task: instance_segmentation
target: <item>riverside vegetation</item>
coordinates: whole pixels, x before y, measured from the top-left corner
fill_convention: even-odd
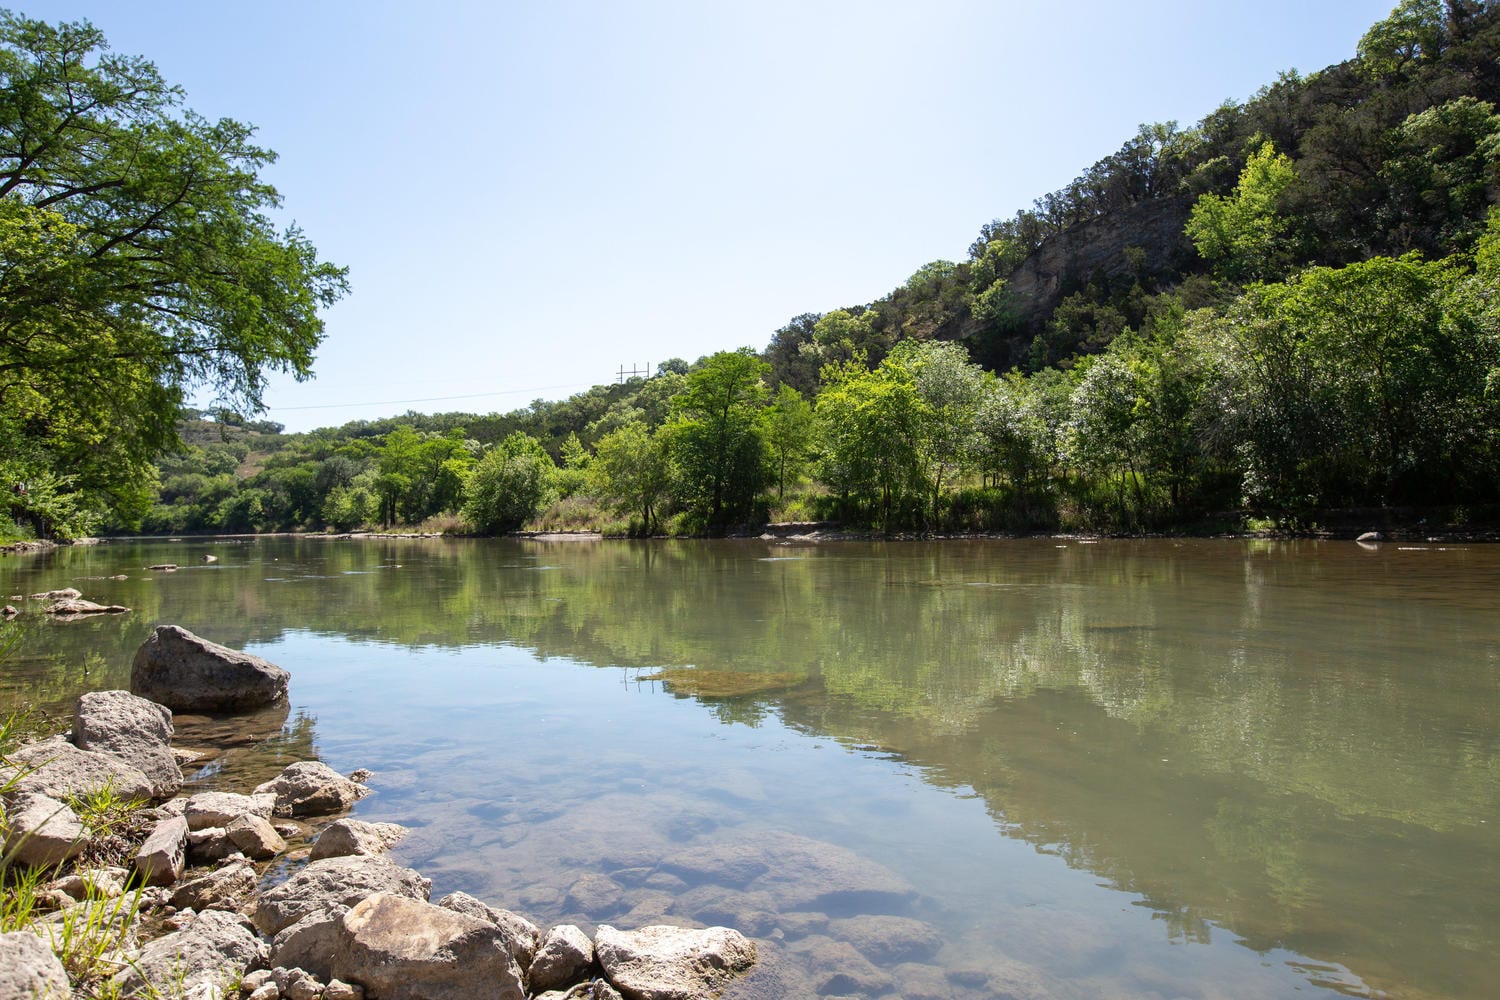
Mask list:
[[[1313,524],[1337,508],[1414,508],[1454,526],[1494,516],[1500,457],[1500,9],[1485,0],[1405,0],[1360,39],[1354,58],[1306,76],[1288,72],[1244,103],[1225,102],[1192,127],[1149,125],[1066,187],[983,229],[963,262],[933,261],[880,301],[794,317],[759,353],[749,348],[660,365],[654,374],[504,414],[415,414],[286,436],[274,422],[252,420],[266,369],[307,375],[321,327],[315,310],[344,292],[343,272],[319,261],[300,233],[273,234],[257,210],[276,198],[254,173],[271,155],[248,144],[248,129],[181,115],[149,134],[163,149],[204,158],[209,132],[228,130],[236,141],[211,160],[205,203],[234,222],[232,237],[269,250],[273,273],[244,276],[282,290],[257,311],[237,309],[230,289],[189,267],[207,234],[189,227],[133,228],[119,185],[153,192],[163,179],[109,155],[110,144],[143,137],[113,124],[81,159],[43,141],[124,106],[160,124],[181,100],[145,62],[93,55],[103,42],[91,28],[7,19],[3,39],[8,96],[23,79],[37,100],[0,105],[0,171],[7,277],[0,289],[0,421],[10,445],[0,459],[14,534],[69,537],[95,530],[148,532],[309,530],[422,525],[491,533],[524,527],[640,533],[717,532],[767,520],[831,519],[881,530],[1008,531],[1066,528],[1130,530]],[[167,260],[179,299],[134,299],[131,283],[107,283],[124,230]],[[133,337],[143,350],[80,382],[103,337]],[[238,404],[212,413],[180,409],[184,388],[207,381]],[[94,103],[79,109],[62,78],[84,80]],[[113,405],[126,388],[142,410],[115,418]]]

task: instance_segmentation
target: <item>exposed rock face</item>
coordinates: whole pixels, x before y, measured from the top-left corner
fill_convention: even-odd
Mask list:
[[[131,675],[131,691],[178,711],[235,712],[262,707],[285,699],[290,676],[287,671],[259,657],[233,650],[199,637],[179,626],[159,626],[135,654]]]
[[[291,764],[276,778],[257,787],[255,794],[271,794],[275,796],[275,816],[298,816],[327,814],[347,809],[369,792],[367,788],[346,778],[320,762],[305,761]]]
[[[369,996],[387,1000],[524,1000],[522,975],[497,925],[417,900],[378,893],[367,898],[345,914],[341,921],[340,946],[333,965],[336,978],[364,985]]]
[[[542,940],[530,967],[529,978],[531,989],[535,992],[566,988],[588,974],[593,967],[594,957],[594,944],[583,931],[573,924],[552,927]]]
[[[506,936],[508,946],[515,957],[524,975],[528,974],[543,935],[539,927],[522,916],[507,910],[497,909],[468,894],[460,892],[447,895],[438,901],[438,906],[485,920],[498,926]]]
[[[351,819],[342,819],[333,823],[321,833],[311,849],[311,858],[315,860],[328,857],[383,854],[407,835],[408,829],[398,824],[386,823],[372,823]]]
[[[79,795],[109,786],[121,799],[150,799],[153,783],[139,770],[110,755],[79,749],[59,736],[11,751],[8,756],[13,767],[0,766],[0,786],[16,774],[14,790],[36,792],[55,798]]]
[[[30,1000],[34,998],[49,998],[53,1000],[67,1000],[71,995],[71,987],[63,966],[51,949],[41,938],[28,930],[0,934],[0,997],[4,1000]]]
[[[185,868],[189,831],[187,821],[182,817],[170,817],[159,822],[142,845],[135,858],[135,866],[148,885],[168,885],[180,878]]]
[[[197,915],[185,929],[168,934],[147,944],[134,962],[115,978],[125,993],[141,989],[147,984],[180,983],[184,994],[189,994],[195,989],[223,985],[227,979],[236,979],[248,968],[265,961],[264,947],[243,917],[217,910],[210,910]]]
[[[383,857],[354,856],[313,861],[284,883],[264,893],[259,901],[255,915],[255,924],[263,933],[275,934],[313,912],[337,906],[352,907],[369,895],[381,893],[425,901],[430,894],[431,882],[414,871],[401,867]]]
[[[5,852],[21,864],[45,867],[53,866],[78,855],[85,845],[85,832],[75,813],[64,803],[40,793],[27,792],[11,797],[5,811],[9,829],[5,842]]]
[[[695,1000],[718,992],[756,963],[755,945],[738,932],[721,926],[698,930],[661,925],[646,927],[636,931],[620,931],[602,924],[595,935],[595,952],[606,977],[628,1000]]]
[[[123,691],[87,692],[78,699],[72,732],[74,744],[81,749],[110,755],[139,770],[151,781],[153,798],[166,798],[176,794],[182,784],[183,776],[170,747],[173,730],[171,711],[163,706]]]
[[[190,829],[199,830],[214,827],[226,828],[237,817],[252,815],[270,819],[276,801],[273,795],[251,796],[225,792],[203,792],[192,796],[185,805],[184,813]]]

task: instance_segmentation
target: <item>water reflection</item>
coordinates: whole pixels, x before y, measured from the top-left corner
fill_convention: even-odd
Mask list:
[[[523,897],[540,918],[587,917],[572,887],[579,869],[666,871],[663,860],[690,845],[732,845],[782,830],[850,845],[913,882],[924,917],[967,944],[995,937],[1008,947],[975,952],[1037,993],[1236,994],[1223,980],[1258,974],[1234,964],[1232,938],[1293,977],[1255,979],[1243,995],[1274,995],[1312,984],[1358,993],[1357,979],[1402,996],[1483,997],[1500,974],[1500,731],[1494,723],[1500,703],[1500,552],[1299,543],[1035,542],[789,546],[756,542],[571,544],[305,540],[214,548],[219,564],[195,565],[207,542],[108,547],[0,563],[6,593],[35,592],[91,575],[85,596],[136,608],[132,616],[63,625],[34,621],[3,675],[4,695],[63,706],[81,690],[125,685],[130,655],[157,621],[172,621],[233,646],[259,646],[293,669],[302,730],[286,751],[382,758],[384,793],[360,808],[426,824],[405,850],[437,879]],[[671,893],[624,878],[620,903],[669,909]],[[1147,917],[1157,939],[1191,960],[1158,954],[1110,898]],[[1045,866],[1052,857],[1125,897],[1080,890]],[[575,663],[623,669],[623,684],[583,682]],[[995,829],[1044,859],[1028,863],[996,846]],[[988,834],[964,828],[967,804],[983,805]],[[810,749],[829,736],[846,749],[832,765]],[[953,943],[944,950],[950,985],[963,982]],[[185,566],[170,576],[143,569],[161,561]],[[945,792],[936,803],[899,776]],[[965,871],[958,856],[1004,870]]]

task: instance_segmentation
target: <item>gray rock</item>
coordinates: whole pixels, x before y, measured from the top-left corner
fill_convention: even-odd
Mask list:
[[[657,925],[624,932],[604,924],[596,930],[595,952],[606,979],[630,1000],[694,1000],[720,991],[734,979],[748,971],[756,961],[756,946],[741,934],[729,928],[713,927],[699,930]]]
[[[313,861],[282,884],[262,893],[256,910],[255,924],[265,934],[275,934],[311,913],[334,906],[353,906],[368,896],[378,893],[425,901],[430,893],[431,883],[415,871],[400,867],[382,856],[354,856]]]
[[[27,930],[0,934],[0,1000],[67,1000],[71,995],[71,986],[62,964],[47,944],[35,934]]]
[[[498,928],[488,922],[417,900],[378,893],[365,899],[342,917],[339,949],[334,962],[334,973],[340,980],[362,983],[369,995],[386,1000],[524,1000],[523,977]]]
[[[790,948],[793,953],[803,956],[816,992],[825,996],[849,994],[879,995],[890,990],[893,984],[892,977],[873,964],[848,943],[821,936],[803,938]]]
[[[323,1000],[363,1000],[365,995],[363,987],[356,984],[349,984],[337,979],[329,981],[323,995]]]
[[[552,927],[542,940],[530,967],[528,983],[533,992],[566,989],[590,974],[594,963],[594,945],[581,929],[571,924]]]
[[[920,962],[931,958],[941,947],[942,939],[938,932],[928,924],[911,918],[886,915],[863,915],[829,922],[827,935],[846,941],[877,965],[886,966],[907,962]]]
[[[243,983],[240,991],[246,1000],[281,1000],[281,992],[274,982],[265,982],[246,993]]]
[[[102,605],[79,598],[57,600],[47,609],[48,613],[63,619],[73,619],[98,614],[117,614],[130,612],[130,608],[119,605]]]
[[[271,944],[270,965],[281,968],[301,968],[323,979],[329,979],[332,975],[333,958],[338,949],[341,920],[348,907],[336,905],[309,914],[276,934]]]
[[[238,850],[253,859],[268,859],[286,849],[286,842],[266,818],[255,815],[242,815],[234,819],[224,828],[226,836]]]
[[[138,769],[111,755],[80,749],[59,736],[14,750],[8,754],[9,766],[0,766],[0,786],[14,779],[13,791],[36,792],[58,799],[81,795],[108,787],[123,800],[150,799],[152,794],[152,781]]]
[[[376,855],[384,853],[406,836],[408,829],[401,825],[389,823],[372,823],[347,818],[338,820],[323,830],[311,848],[311,857],[316,860],[320,858],[359,855]]]
[[[466,893],[459,892],[447,895],[438,901],[439,906],[487,921],[498,926],[506,937],[507,944],[518,963],[524,976],[528,973],[542,939],[542,933],[539,927],[522,916],[507,910],[497,909]]]
[[[290,676],[287,671],[263,659],[205,640],[178,626],[160,625],[138,650],[132,664],[130,691],[177,711],[236,712],[265,706],[285,699]]]
[[[170,747],[173,730],[171,711],[163,706],[123,691],[86,692],[78,700],[72,732],[74,744],[81,749],[108,754],[141,771],[152,783],[151,796],[157,799],[170,798],[182,787],[183,775]]]
[[[272,816],[275,800],[273,795],[250,796],[225,792],[203,792],[194,795],[187,800],[184,811],[190,829],[199,830],[214,827],[226,828],[235,818],[246,815],[253,815],[268,819]]]
[[[7,825],[4,849],[10,858],[22,864],[40,867],[51,867],[77,856],[86,846],[87,836],[76,814],[67,804],[40,793],[25,792],[12,796],[5,810]]]
[[[323,992],[325,985],[318,977],[301,968],[278,967],[273,970],[273,979],[281,997],[287,1000],[316,1000]]]
[[[366,787],[351,781],[320,762],[304,761],[291,764],[276,778],[257,787],[254,793],[275,795],[275,816],[321,815],[346,810],[370,791]]]
[[[148,885],[169,885],[180,878],[185,868],[187,843],[189,834],[187,821],[182,817],[171,817],[158,822],[138,851],[134,861],[136,869]]]
[[[208,864],[223,860],[236,852],[237,848],[222,828],[213,827],[189,832],[188,840],[188,851],[190,859],[196,864]]]
[[[122,894],[130,874],[127,869],[111,866],[77,872],[54,881],[44,888],[60,891],[76,901],[88,898],[102,899],[113,898]]]
[[[569,888],[565,904],[572,911],[583,915],[594,921],[610,918],[625,910],[623,888],[612,879],[605,875],[591,872],[583,875]]]
[[[42,601],[52,601],[78,599],[82,597],[82,592],[74,588],[63,588],[30,595],[31,600]]]
[[[578,984],[565,991],[550,991],[537,995],[536,1000],[623,1000],[620,993],[604,980],[598,979],[590,982]]]
[[[265,948],[243,917],[217,910],[200,913],[185,929],[168,934],[147,944],[133,963],[116,976],[115,980],[125,993],[145,988],[147,984],[179,983],[184,994],[196,990],[209,996],[212,987],[222,986],[239,977],[246,969],[264,963]]]
[[[180,909],[190,908],[196,911],[215,909],[235,910],[253,895],[258,882],[256,870],[249,862],[235,862],[176,886],[169,898],[170,905]]]
[[[908,904],[915,894],[911,884],[894,872],[843,847],[787,833],[767,832],[757,837],[754,843],[767,861],[768,869],[748,883],[748,890],[769,892],[775,911],[835,911],[855,905],[866,911],[892,911]]]

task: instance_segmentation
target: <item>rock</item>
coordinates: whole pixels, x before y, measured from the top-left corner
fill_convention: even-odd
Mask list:
[[[598,873],[586,873],[571,886],[566,897],[565,905],[572,911],[597,921],[617,915],[624,909],[622,905],[624,894],[622,887],[609,877]]]
[[[79,698],[75,712],[72,734],[74,744],[81,749],[107,754],[141,771],[152,782],[151,796],[156,799],[170,798],[181,788],[183,776],[170,747],[173,731],[171,711],[163,706],[123,691],[86,692]]]
[[[890,975],[878,968],[848,943],[821,936],[803,938],[791,947],[792,953],[803,955],[817,993],[824,996],[848,994],[878,995],[891,989],[893,982]]]
[[[619,993],[603,979],[578,984],[565,991],[550,991],[537,995],[536,1000],[624,1000]]]
[[[385,1000],[525,1000],[521,973],[497,925],[418,900],[381,893],[366,898],[342,917],[339,949],[334,962],[334,974],[341,980],[362,983],[370,995]]]
[[[602,924],[595,934],[595,952],[606,979],[630,1000],[694,1000],[719,991],[755,965],[756,946],[739,932],[721,926],[698,930],[658,925],[625,932]]]
[[[359,784],[366,784],[374,775],[372,771],[366,768],[359,768],[349,774],[347,778]]]
[[[748,842],[728,845],[707,845],[690,848],[673,854],[662,867],[694,884],[706,882],[740,889],[770,870],[772,865],[766,851],[757,844]]]
[[[179,879],[184,871],[186,850],[189,833],[187,821],[181,817],[172,817],[158,822],[138,851],[133,863],[147,885],[169,885]]]
[[[211,988],[224,986],[264,960],[265,948],[242,916],[217,910],[211,910],[199,914],[185,929],[165,935],[147,944],[136,959],[114,979],[126,994],[153,985],[169,983],[186,995],[197,989],[204,995],[212,995]]]
[[[339,904],[306,915],[295,923],[276,934],[271,944],[270,964],[274,967],[301,968],[322,978],[331,978],[334,956],[339,946],[339,934],[342,918],[348,907]]]
[[[82,597],[82,592],[74,588],[63,588],[30,595],[30,600],[43,601],[53,601],[78,599]]]
[[[110,866],[76,873],[57,880],[47,888],[59,890],[75,900],[90,898],[100,899],[113,898],[123,894],[130,873],[127,869]]]
[[[206,829],[191,831],[188,838],[188,852],[191,859],[195,864],[206,864],[221,861],[236,853],[237,848],[223,828],[212,827]]]
[[[362,986],[346,983],[337,979],[333,979],[328,983],[323,995],[323,1000],[363,1000],[365,994]]]
[[[887,911],[907,905],[915,894],[909,882],[889,869],[842,847],[787,833],[768,832],[756,838],[754,844],[767,860],[768,869],[749,883],[747,889],[769,893],[777,912],[802,911],[835,911],[855,905],[866,911]]]
[[[397,824],[385,823],[372,823],[351,819],[341,819],[328,826],[318,837],[311,849],[311,858],[315,860],[320,858],[359,855],[376,855],[384,853],[406,836],[408,829]]]
[[[897,966],[893,971],[893,977],[896,983],[897,993],[905,1000],[954,1000],[955,994],[943,969],[928,965],[907,963]]]
[[[1369,543],[1380,542],[1384,540],[1384,536],[1379,531],[1368,531],[1358,536],[1356,541],[1362,543]]]
[[[36,792],[58,799],[81,795],[108,787],[122,800],[147,799],[151,798],[152,782],[139,770],[107,754],[80,749],[59,736],[14,750],[7,755],[9,766],[0,766],[0,787],[14,779],[13,791]]]
[[[79,598],[56,601],[47,609],[47,613],[63,618],[75,618],[98,614],[116,614],[130,612],[130,608],[118,605],[102,605]]]
[[[227,837],[237,849],[250,858],[261,860],[273,857],[286,848],[286,842],[266,818],[252,814],[235,817],[224,829]]]
[[[316,1000],[322,993],[325,987],[318,977],[301,968],[289,968],[281,967],[273,969],[273,980],[279,991],[280,995],[288,1000]]]
[[[247,993],[242,983],[241,992],[248,1000],[280,1000],[281,992],[274,982],[265,982]]]
[[[938,932],[928,924],[911,918],[885,915],[862,915],[830,922],[827,931],[829,935],[849,943],[874,963],[883,967],[906,962],[920,962],[931,958],[941,948],[942,940]]]
[[[537,950],[541,943],[542,933],[539,927],[525,918],[508,910],[497,909],[466,893],[459,892],[447,895],[438,901],[438,906],[487,921],[499,927],[506,936],[507,944],[518,963],[524,976],[528,974]]]
[[[259,969],[248,973],[241,980],[241,992],[250,994],[267,984],[274,985],[272,969]]]
[[[262,707],[285,699],[290,675],[283,669],[259,657],[234,650],[203,639],[179,626],[158,626],[134,656],[131,675],[130,691],[179,711],[234,712]]]
[[[594,964],[594,945],[581,929],[571,924],[552,927],[542,940],[529,969],[529,984],[532,991],[537,992],[567,988],[588,975]]]
[[[426,901],[432,884],[415,871],[400,867],[382,856],[354,856],[313,861],[282,884],[263,893],[256,909],[255,924],[265,934],[275,934],[308,914],[334,906],[353,906],[369,895],[379,893]]]
[[[163,563],[147,566],[148,570],[166,572],[173,572],[179,569],[178,564]]]
[[[4,810],[7,826],[4,846],[7,858],[24,865],[51,867],[77,856],[87,844],[87,836],[76,814],[67,804],[40,793],[24,792],[12,797]]]
[[[235,910],[255,892],[258,880],[255,868],[248,862],[235,862],[176,886],[169,898],[169,904],[180,909],[190,908],[196,911],[215,910]]]
[[[198,830],[214,827],[226,828],[233,820],[242,816],[253,815],[268,819],[272,816],[275,803],[274,795],[249,796],[225,792],[201,792],[188,799],[184,811],[190,830]]]
[[[368,788],[351,781],[320,762],[304,761],[291,764],[276,778],[257,787],[255,794],[275,794],[275,816],[295,816],[324,814],[344,811],[369,792]]]
[[[29,1000],[33,998],[53,998],[64,1000],[72,995],[70,982],[59,959],[42,939],[30,931],[16,931],[0,934],[0,997],[4,1000]]]

